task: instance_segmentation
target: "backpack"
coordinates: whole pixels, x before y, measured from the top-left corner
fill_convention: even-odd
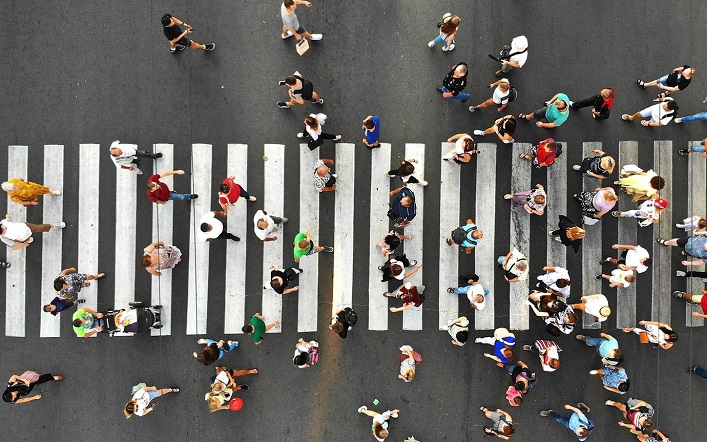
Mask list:
[[[319,356],[318,347],[312,347],[308,353],[307,354],[307,363],[310,367],[317,364],[319,360]]]
[[[349,326],[354,326],[357,322],[357,318],[358,320],[357,314],[353,309],[349,308],[348,307],[345,311],[345,319]]]
[[[518,93],[516,89],[516,88],[511,86],[509,90],[508,98],[508,102],[512,102],[515,101],[518,97]]]
[[[461,227],[457,227],[452,231],[451,235],[454,242],[458,245],[462,245],[462,243],[468,240],[469,242],[473,242],[476,240],[472,236],[474,229],[465,230]]]

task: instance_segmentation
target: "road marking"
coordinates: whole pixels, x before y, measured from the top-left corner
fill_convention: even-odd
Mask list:
[[[582,226],[586,231],[586,236],[582,243],[581,251],[582,255],[582,295],[589,295],[602,293],[602,280],[595,280],[596,274],[601,273],[602,270],[598,263],[602,256],[602,223],[601,221],[591,226],[587,225]],[[596,320],[593,316],[583,311],[582,320],[584,329],[601,329],[602,323]],[[583,157],[588,157],[593,156],[591,151],[595,149],[601,150],[602,144],[598,142],[583,142]],[[598,187],[595,180],[583,179],[583,191],[591,192]],[[582,300],[577,300],[578,304]],[[573,248],[570,252],[574,253]],[[577,222],[580,220],[572,220]],[[608,214],[605,216],[612,216]]]
[[[186,334],[190,335],[197,334],[205,334],[207,330],[209,261],[209,243],[198,238],[197,231],[200,227],[199,221],[202,216],[212,210],[211,203],[213,196],[211,191],[212,171],[212,146],[208,144],[193,144],[191,153],[192,171],[192,193],[197,193],[200,197],[192,202],[190,217],[190,232],[189,253],[188,257],[189,267]],[[213,241],[232,241],[229,239],[216,239]],[[225,225],[226,220],[219,218]]]
[[[391,145],[387,143],[381,143],[380,148],[368,149],[371,154],[371,162],[370,166],[371,174],[369,229],[369,257],[368,274],[369,278],[368,291],[369,295],[368,308],[368,330],[386,330],[388,326],[388,299],[381,295],[387,290],[387,285],[381,282],[381,272],[376,269],[385,261],[380,250],[375,246],[389,230],[389,219],[386,215],[390,199],[389,195],[391,179],[386,174],[390,170],[391,156]]]
[[[636,327],[637,288],[638,280],[643,280],[642,284],[646,284],[648,275],[641,276],[636,274],[637,282],[632,284],[627,288],[622,288],[617,290],[617,328]],[[637,245],[637,235],[638,225],[635,219],[618,219],[618,244],[624,244]],[[638,143],[634,141],[619,141],[619,164],[623,165],[638,164]],[[616,191],[619,196],[618,210],[623,211],[631,210],[636,208],[636,203],[631,202],[632,196]],[[617,257],[624,250],[614,251],[612,248],[608,253],[600,256],[601,260],[607,256]],[[602,266],[604,272],[609,273],[615,266],[606,264]],[[607,180],[613,180],[613,178],[607,178]]]
[[[475,197],[475,220],[480,230],[484,231],[484,237],[474,251],[475,271],[480,277],[480,282],[485,289],[489,290],[484,310],[475,312],[475,330],[491,330],[495,328],[494,301],[496,294],[494,281],[496,269],[496,253],[494,248],[495,232],[497,191],[496,182],[496,168],[497,154],[496,145],[491,143],[480,143],[477,148],[482,152],[476,157],[477,165],[476,178],[477,194],[490,197]]]
[[[415,195],[417,210],[415,218],[405,230],[405,234],[411,235],[412,239],[404,242],[404,249],[408,259],[414,259],[418,260],[418,265],[422,265],[423,251],[423,244],[422,240],[423,236],[424,206],[424,187],[418,184],[410,184],[411,188]],[[415,159],[419,162],[415,166],[415,175],[420,181],[424,180],[425,156],[425,144],[406,143],[405,155],[405,159]],[[422,317],[423,307],[419,306],[403,311],[403,330],[422,330]],[[408,279],[414,286],[424,285],[423,270],[421,266],[420,270]],[[428,292],[427,297],[431,296]]]
[[[151,305],[162,305],[160,312],[162,328],[150,330],[152,336],[171,335],[172,275],[173,270],[169,269],[160,270],[162,277],[153,276],[145,271],[151,277]],[[173,210],[174,204],[188,204],[180,201],[163,204],[152,204],[152,241],[163,241],[165,245],[172,245],[173,237]],[[172,144],[156,144],[152,147],[154,152],[162,153],[162,157],[153,161],[154,174],[174,170],[174,148]],[[179,188],[175,189],[172,175],[161,179],[172,190],[184,193],[184,189],[188,186],[187,178],[182,178]],[[176,245],[182,251],[187,250],[183,245]],[[187,260],[186,255],[182,259]]]
[[[451,236],[451,231],[457,227],[464,224],[468,216],[460,217],[460,206],[459,202],[460,188],[460,166],[452,161],[441,160],[439,227],[439,277],[438,282],[439,304],[439,330],[446,330],[448,322],[458,319],[459,309],[459,295],[447,293],[447,287],[457,287],[459,272],[459,260],[460,246],[456,245],[449,246],[445,240]],[[443,142],[441,146],[441,153],[440,157],[454,148],[454,143]],[[466,304],[466,296],[463,300]]]
[[[325,246],[319,237],[319,193],[314,186],[313,172],[314,166],[318,159],[319,148],[311,152],[306,144],[300,144],[300,224],[298,232],[310,231],[312,240],[316,246]],[[319,253],[308,256],[304,256],[300,259],[299,268],[305,271],[299,276],[300,288],[298,295],[298,331],[316,331],[318,308],[318,263]],[[294,237],[285,239],[289,244],[293,244]],[[281,331],[275,328],[271,331]]]
[[[80,144],[79,159],[78,219],[78,257],[77,268],[84,273],[99,274],[98,264],[99,250],[99,220],[100,208],[99,204],[100,186],[100,144]],[[82,306],[97,311],[97,284],[91,284],[90,286],[82,289],[81,296],[86,301]],[[109,156],[107,149],[103,155]],[[116,168],[118,174],[124,172]]]
[[[704,190],[707,185],[707,163],[701,155],[696,153],[692,153],[688,155],[688,213],[684,214],[685,219],[694,215],[705,216],[707,213],[707,202]],[[687,326],[704,326],[704,319],[691,316],[693,312],[697,312],[702,313],[700,305],[686,303],[686,322]],[[687,285],[689,293],[695,294],[699,294],[704,287],[700,279],[692,278],[688,278]],[[691,142],[689,146],[702,144],[702,140]]]
[[[25,306],[26,292],[26,248],[15,250],[7,249],[6,260],[13,265],[5,270],[6,274],[5,309],[5,336],[25,337],[25,322],[26,310]],[[28,153],[28,146],[8,146],[8,178],[20,178],[27,179]],[[23,223],[27,221],[26,216],[27,209],[21,205],[13,202],[8,198],[7,209],[11,222]],[[45,233],[32,235],[35,245],[44,237]],[[38,224],[42,221],[32,219]]]
[[[41,301],[42,305],[49,304],[56,295],[53,285],[53,280],[61,272],[62,258],[62,232],[58,231],[42,238],[42,255],[43,259],[42,274]],[[63,189],[64,157],[64,147],[60,145],[45,145],[44,150],[44,173],[43,184],[52,190]],[[43,209],[43,223],[57,223],[62,221],[63,207],[63,195],[56,196],[46,195],[42,197]],[[40,316],[40,337],[60,337],[60,315],[56,316],[42,312]],[[75,220],[66,220],[68,225],[75,225]],[[97,283],[93,281],[92,285]]]
[[[119,308],[126,308],[130,302],[134,301],[135,283],[136,239],[137,227],[137,202],[138,194],[136,173],[126,170],[116,169],[116,186],[115,190],[116,198],[115,215],[116,226],[120,226],[120,233],[116,235],[115,241],[114,294],[114,307]],[[143,186],[140,193],[141,198],[146,198],[146,191]],[[137,149],[138,145],[130,145]]]
[[[334,169],[338,177],[336,185],[334,215],[334,250],[332,317],[339,309],[352,306],[353,286],[354,227],[355,195],[355,145],[351,143],[338,143],[336,150],[336,162]]]
[[[672,275],[671,269],[672,259],[672,248],[663,246],[654,241],[658,238],[672,238],[673,227],[672,210],[663,210],[658,224],[653,226],[653,254],[651,258],[654,263],[651,267],[653,294],[651,298],[652,311],[650,320],[671,324],[671,298],[670,293],[666,293],[665,285],[670,283]],[[672,194],[672,160],[673,152],[672,141],[654,141],[654,171],[665,179],[666,185],[659,193],[661,197],[669,201],[673,201]]]
[[[547,181],[549,189],[547,197],[546,215],[547,219],[548,232],[555,230],[560,215],[567,215],[567,203],[568,199],[567,186],[567,172],[568,174],[567,153],[556,157],[555,162],[550,166],[546,168],[547,174]],[[552,236],[546,235],[547,247],[547,255],[546,262],[548,266],[562,267],[566,268],[568,248],[554,240]],[[562,145],[565,151],[569,151],[566,142],[556,142]],[[534,279],[530,282],[533,289],[538,280]]]
[[[529,326],[529,312],[526,302],[529,291],[529,279],[510,284],[510,330],[527,330]],[[515,247],[528,258],[527,262],[530,269],[530,216],[537,216],[528,214],[522,207],[513,205],[510,220],[510,250]],[[512,159],[511,193],[525,191],[535,187],[531,180],[531,165],[529,161],[520,158],[514,152],[520,150],[526,152],[530,151],[531,143],[514,143],[510,154]],[[506,149],[510,146],[501,146],[501,149]]]

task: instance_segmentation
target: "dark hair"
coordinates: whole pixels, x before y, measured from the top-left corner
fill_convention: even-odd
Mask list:
[[[517,381],[514,386],[517,391],[520,392],[526,388],[527,388],[525,383],[522,381]]]
[[[6,390],[5,390],[2,396],[2,398],[4,402],[13,403],[15,402],[16,398],[13,398],[13,391],[11,391],[8,389]]]
[[[651,266],[652,262],[653,261],[649,258],[646,258],[641,262],[647,267]]]
[[[395,264],[391,266],[390,267],[390,272],[392,276],[396,276],[400,275],[403,271],[404,269],[402,265],[400,264]]]
[[[665,340],[671,342],[675,342],[678,340],[678,336],[677,332],[676,332],[671,329],[664,327],[659,327],[659,328],[666,336],[665,335]]]
[[[399,239],[397,235],[391,234],[387,234],[384,239],[384,243],[388,245],[390,249],[390,250],[394,250],[396,248],[401,244],[401,240]]]
[[[557,143],[553,141],[553,142],[546,143],[545,147],[550,151],[555,151],[557,146]]]
[[[295,1],[293,0],[284,0],[284,2],[283,3],[286,8],[288,8],[295,4]]]
[[[607,358],[618,363],[622,362],[624,359],[623,355],[621,350],[617,348],[618,349],[614,349],[613,354],[614,356],[611,358]]]
[[[501,126],[507,134],[513,136],[517,124],[515,118],[508,118],[503,120],[501,124]]]
[[[375,126],[375,122],[370,118],[368,118],[363,121],[363,126],[370,130],[374,129]]]
[[[168,26],[170,23],[172,18],[170,14],[166,14],[161,17],[161,22],[164,26]]]
[[[561,364],[560,360],[559,359],[551,358],[548,364],[551,368],[556,369],[560,368]]]
[[[399,166],[398,172],[401,177],[411,175],[414,171],[415,170],[414,165],[409,162],[405,161]]]
[[[208,232],[211,226],[207,223],[202,223],[200,226],[200,230],[203,232]]]
[[[82,325],[82,320],[79,318],[77,318],[73,320],[73,326],[76,327],[81,327]]]
[[[665,179],[659,176],[655,176],[651,178],[649,182],[652,188],[658,190],[660,190],[664,188],[665,184]]]
[[[507,424],[504,428],[503,431],[503,435],[508,436],[509,436],[515,433],[515,429],[513,428],[512,423],[507,422]]]
[[[523,401],[523,400],[522,396],[517,396],[513,398],[513,402],[517,405],[520,405]]]
[[[220,192],[225,193],[225,194],[230,192],[230,186],[227,184],[221,184],[220,189],[219,187]]]
[[[569,313],[565,316],[565,322],[570,324],[574,324],[577,322],[578,318],[577,314],[573,312]]]
[[[130,415],[134,414],[135,404],[131,401],[132,402],[128,402],[125,407],[125,412]]]
[[[549,308],[557,312],[562,311],[566,309],[566,304],[558,299],[554,299],[549,305]]]
[[[642,425],[642,429],[647,430],[653,428],[654,424],[652,420],[650,418],[646,418]]]
[[[474,140],[473,139],[469,137],[470,138],[465,138],[462,144],[463,150],[464,152],[468,152],[472,150],[474,150],[476,145]]]
[[[560,288],[564,288],[568,286],[570,286],[571,283],[570,280],[566,279],[558,279],[556,282],[557,287]]]
[[[461,331],[457,333],[455,337],[456,340],[461,343],[465,343],[467,341],[468,337],[468,331]]]
[[[473,281],[474,282],[478,282],[479,278],[480,277],[476,274],[474,274],[470,277],[466,279]]]
[[[57,277],[53,282],[55,291],[59,291],[62,290],[64,283],[65,283],[62,277]]]
[[[249,334],[253,332],[254,331],[254,327],[250,324],[246,324],[241,329],[243,333]]]
[[[281,280],[277,279],[271,279],[270,284],[273,289],[279,289],[282,287],[282,283]]]
[[[331,325],[331,328],[334,332],[339,333],[343,331],[344,329],[344,324],[338,321]]]
[[[53,306],[49,305],[44,305],[43,307],[43,311],[46,312],[50,312],[52,311],[51,308]]]
[[[289,76],[284,79],[285,84],[292,86],[296,84],[296,80],[298,80],[293,76]]]
[[[626,392],[629,390],[630,384],[628,380],[620,382],[617,386],[617,389],[621,392]]]
[[[197,353],[197,360],[205,365],[209,365],[217,360],[220,352],[217,346],[215,349],[213,346],[209,345],[202,351]]]
[[[678,104],[673,100],[669,100],[667,104],[668,109],[673,111],[677,111],[679,108]]]
[[[305,353],[301,353],[299,354],[293,358],[293,361],[295,365],[302,366],[306,364],[307,358],[307,354]]]
[[[145,254],[141,259],[141,261],[140,262],[143,267],[148,267],[152,264],[150,256],[147,254]]]

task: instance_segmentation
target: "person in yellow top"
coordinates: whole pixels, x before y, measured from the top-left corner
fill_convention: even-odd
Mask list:
[[[26,181],[21,178],[10,178],[7,182],[3,182],[1,186],[3,190],[7,192],[11,200],[16,203],[26,206],[31,206],[38,205],[38,201],[39,197],[46,194],[57,195],[61,195],[61,190],[52,190],[49,188],[40,184]]]
[[[633,196],[632,202],[654,198],[654,195],[665,186],[665,179],[659,176],[652,170],[644,171],[635,165],[625,165],[621,170],[619,179],[613,183],[619,185],[622,191]]]

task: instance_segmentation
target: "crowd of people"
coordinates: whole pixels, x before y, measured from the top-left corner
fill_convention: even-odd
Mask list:
[[[604,215],[636,219],[641,227],[654,226],[671,206],[660,194],[667,182],[655,172],[631,163],[620,165],[618,177],[607,184],[618,165],[614,157],[598,149],[572,168],[597,188],[573,194],[582,210],[582,218],[576,221],[560,214],[557,228],[547,233],[557,241],[578,253],[589,232],[583,227],[599,222]],[[597,94],[575,102],[564,92],[555,93],[542,107],[525,113],[506,113],[520,95],[508,77],[515,70],[521,70],[528,60],[529,41],[525,36],[518,36],[495,58],[501,65],[489,87],[492,96],[467,109],[473,113],[495,106],[500,116],[491,127],[472,131],[478,137],[495,134],[502,144],[513,144],[525,121],[535,120],[536,127],[554,129],[566,122],[571,112],[590,106],[593,120],[609,120],[614,103],[615,89],[602,87]],[[539,358],[542,373],[561,369],[559,339],[572,333],[583,314],[602,323],[613,314],[604,293],[585,293],[578,302],[570,302],[571,277],[567,269],[547,263],[528,297],[529,308],[546,323],[546,334],[521,346]],[[425,286],[408,280],[420,269],[418,261],[396,250],[412,237],[404,232],[417,216],[416,191],[423,191],[428,182],[422,179],[418,159],[408,158],[387,173],[400,185],[390,192],[391,199],[387,215],[394,227],[375,244],[385,261],[377,267],[382,273],[382,282],[394,281],[399,287],[382,295],[400,300],[401,306],[390,306],[391,313],[421,307],[425,300]],[[54,315],[77,306],[71,321],[77,336],[87,338],[102,332],[130,332],[142,306],[131,306],[131,310],[100,312],[81,306],[80,290],[106,275],[81,273],[75,268],[66,268],[54,280],[55,297],[42,311]],[[474,343],[494,347],[484,354],[509,375],[510,384],[504,393],[510,407],[518,407],[544,377],[519,358],[515,333],[500,327],[491,336],[474,338]],[[641,120],[641,125],[652,127],[707,119],[706,113],[676,119],[678,104],[672,95],[687,88],[698,70],[686,64],[655,80],[635,82],[642,89],[654,86],[662,90],[652,105],[636,113],[620,115],[623,121]],[[624,289],[651,270],[652,262],[645,244],[614,244],[611,250],[619,254],[600,260],[595,276],[610,288]],[[575,334],[576,339],[597,350],[602,364],[588,373],[601,379],[603,388],[614,395],[626,395],[632,386],[618,340],[605,332],[594,336]],[[224,221],[238,201],[258,202],[233,176],[227,176],[214,196],[220,209],[204,212],[197,225],[199,240],[209,243],[216,239],[241,240],[227,231]],[[298,292],[299,260],[320,252],[332,253],[333,246],[318,245],[310,232],[300,231],[293,238],[292,266],[270,262],[270,288],[282,296]],[[682,248],[686,269],[707,263],[707,214],[680,214],[688,216],[675,226],[686,234],[676,238],[658,238],[658,244]],[[250,387],[235,378],[259,373],[257,369],[233,370],[218,365],[205,398],[210,412],[241,409],[244,401],[234,394]],[[630,423],[620,423],[643,441],[667,441],[665,434],[653,427],[654,408],[645,401],[631,398],[621,403],[612,395],[604,405],[617,408]],[[0,223],[0,239],[14,251],[31,245],[32,234],[65,228],[65,223],[39,224],[10,222],[8,214]],[[145,248],[140,263],[154,278],[175,267],[184,256],[179,248],[156,239]],[[32,210],[40,197],[62,195],[60,190],[12,176],[2,184],[11,201]],[[34,386],[49,381],[61,381],[61,376],[28,371],[10,378],[2,400],[16,404],[38,399],[42,395],[29,396]],[[623,332],[637,334],[640,342],[668,350],[678,343],[678,335],[669,324],[643,319],[634,327],[623,328]],[[308,103],[317,107],[324,103],[311,82],[296,71],[278,84],[288,88],[289,100],[276,102],[279,108],[288,109]],[[528,212],[528,216],[545,216],[548,190],[539,182],[530,189],[515,189],[499,197],[510,201],[513,210]],[[548,408],[539,415],[552,418],[585,440],[595,427],[587,403],[565,404],[569,418]],[[114,142],[108,151],[119,173],[141,173],[143,160],[158,160],[163,154],[138,150],[136,145]],[[147,197],[156,204],[198,199],[199,195],[174,191],[162,179],[185,174],[181,169],[152,174],[145,183]],[[188,48],[214,51],[215,43],[203,45],[187,38],[194,28],[168,13],[161,19],[172,53]],[[468,254],[492,241],[470,217],[442,240]],[[298,6],[313,6],[309,1],[286,0],[281,4],[282,39],[319,40],[323,37],[301,26],[295,12]],[[483,310],[490,293],[479,282],[490,275],[460,275],[457,286],[447,288],[448,295],[467,295],[470,313]],[[527,252],[513,246],[507,254],[497,257],[496,265],[509,285],[531,278]],[[149,403],[157,397],[180,391],[177,387],[160,389],[138,383],[123,411],[126,417],[147,415],[155,407]],[[466,91],[469,66],[463,61],[454,64],[437,89],[443,98],[467,102],[471,95]],[[283,226],[289,218],[258,209],[253,220],[254,235],[263,242],[283,240]],[[343,136],[322,131],[328,119],[324,113],[313,113],[304,118],[305,130],[296,134],[314,151],[327,140],[340,141]],[[564,148],[550,136],[518,155],[538,168],[552,167]],[[454,148],[440,159],[464,166],[479,152],[473,136],[460,132],[447,139]],[[239,347],[239,341],[198,339],[203,348],[192,355],[201,364],[212,365]],[[438,35],[427,44],[431,49],[440,43],[444,52],[454,51],[461,18],[448,12],[438,24]],[[512,415],[499,407],[494,411],[480,405],[480,409],[492,423],[483,432],[508,440],[515,432]],[[320,192],[337,191],[333,159],[321,158],[314,166],[314,187]],[[311,368],[319,362],[320,348],[318,341],[298,339],[292,362],[299,368]],[[373,418],[372,433],[381,442],[389,436],[389,421],[401,412],[395,408],[379,414],[362,405],[357,411]],[[257,312],[241,330],[259,345],[267,332],[280,327],[280,320],[269,321]],[[400,380],[412,383],[422,356],[407,344],[400,347]],[[336,312],[328,328],[345,339],[359,319],[351,306]],[[370,114],[362,120],[363,144],[370,149],[380,148],[381,118]],[[446,325],[454,346],[462,347],[471,339],[470,320],[464,314]],[[693,316],[707,318],[707,291],[696,294],[676,290],[672,296],[700,306],[703,312]],[[625,211],[614,210],[619,198],[631,198],[637,209]],[[707,272],[678,270],[678,277],[707,277]],[[706,140],[679,153],[705,153]],[[151,306],[155,313],[147,327],[159,328],[159,306]],[[707,369],[695,365],[687,370],[707,379]],[[11,259],[0,265],[10,267]]]

